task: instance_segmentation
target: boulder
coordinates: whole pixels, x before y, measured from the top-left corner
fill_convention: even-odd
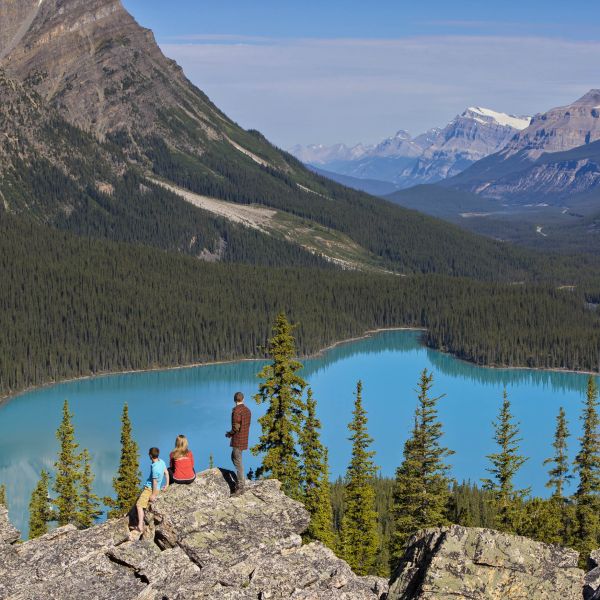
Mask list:
[[[583,584],[583,571],[577,568],[578,552],[533,541],[523,537],[505,534],[492,530],[452,526],[444,528],[429,529],[418,533],[411,538],[407,551],[393,575],[389,592],[389,600],[581,600]]]
[[[588,559],[588,568],[591,570],[585,575],[583,595],[584,600],[600,600],[600,550],[595,550],[590,555]]]
[[[301,534],[308,527],[309,517],[303,506],[282,494],[278,481],[249,482],[247,492],[241,496],[230,498],[230,474],[214,469],[199,474],[192,485],[173,485],[160,496],[146,515],[148,528],[141,540],[130,539],[127,518],[112,520],[86,530],[79,530],[71,526],[61,527],[42,537],[20,544],[0,544],[0,598],[15,600],[62,599],[127,600],[258,599],[263,600],[289,598],[308,600],[375,600],[386,597],[387,582],[376,577],[357,577],[346,564],[320,543],[302,544]]]

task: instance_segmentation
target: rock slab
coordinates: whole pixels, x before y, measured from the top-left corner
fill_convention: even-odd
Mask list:
[[[0,509],[0,597],[4,600],[64,600],[81,599],[108,600],[171,600],[206,599],[234,600],[271,600],[287,598],[309,600],[371,600],[384,599],[388,583],[376,577],[357,577],[347,564],[318,542],[304,545],[300,536],[308,526],[308,514],[302,505],[288,498],[281,492],[279,483],[273,480],[251,483],[246,494],[230,498],[230,488],[223,473],[214,469],[199,474],[192,485],[173,485],[159,497],[147,515],[147,529],[143,539],[131,541],[127,518],[112,520],[86,530],[79,530],[71,526],[62,527],[37,539],[15,545],[18,535]]]
[[[492,530],[452,526],[425,530],[412,537],[407,551],[392,578],[389,593],[390,600],[582,600],[583,572],[577,568],[578,552],[533,541],[522,537],[505,534]]]

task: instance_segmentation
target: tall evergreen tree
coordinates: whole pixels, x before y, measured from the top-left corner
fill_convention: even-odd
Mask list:
[[[82,469],[80,481],[80,487],[78,513],[78,525],[84,528],[91,527],[102,514],[99,498],[93,491],[94,476],[91,468],[89,451],[85,448],[81,455]]]
[[[56,493],[55,505],[58,511],[57,518],[59,525],[74,524],[78,523],[78,513],[79,499],[78,486],[81,475],[79,456],[77,452],[78,445],[75,440],[75,431],[72,422],[73,415],[69,410],[68,400],[65,400],[63,407],[63,416],[61,424],[56,433],[60,446],[58,458],[55,464],[55,476],[54,489]]]
[[[53,515],[48,497],[49,497],[49,475],[47,471],[42,470],[40,479],[32,493],[29,508],[29,540],[38,537],[48,532],[48,522],[53,519]]]
[[[576,508],[576,537],[575,544],[580,553],[581,561],[585,562],[590,551],[596,549],[600,543],[600,503],[599,499],[600,491],[600,422],[598,412],[598,391],[594,378],[590,376],[588,382],[584,408],[581,418],[583,425],[583,432],[580,438],[580,449],[575,460],[575,470],[578,475],[579,483],[575,494]]]
[[[321,423],[316,416],[316,402],[309,387],[306,404],[307,412],[300,439],[302,458],[303,502],[311,517],[311,522],[305,536],[311,540],[319,540],[333,550],[335,543],[335,536],[333,528],[333,513],[331,501],[327,451],[320,440]]]
[[[550,499],[535,498],[526,503],[524,513],[524,521],[518,532],[523,535],[551,544],[570,544],[569,533],[572,518],[571,513],[567,508],[568,501],[565,495],[565,488],[572,476],[569,471],[569,464],[567,448],[567,441],[569,436],[568,425],[564,409],[560,407],[556,420],[556,426],[553,444],[554,452],[553,456],[544,460],[544,465],[551,465],[548,474],[549,478],[545,486],[553,490]]]
[[[517,532],[524,518],[523,511],[523,501],[530,492],[530,488],[518,490],[514,488],[514,476],[528,459],[519,454],[519,429],[518,424],[513,422],[513,416],[510,409],[510,403],[506,390],[504,390],[502,407],[499,414],[498,420],[493,423],[495,430],[494,438],[499,447],[499,452],[486,456],[493,465],[486,470],[493,475],[493,479],[487,478],[482,480],[484,488],[492,492],[496,511],[496,526],[500,531],[511,532]]]
[[[340,553],[358,575],[374,573],[376,555],[379,543],[377,515],[375,508],[375,492],[373,484],[376,473],[376,467],[373,461],[374,451],[369,450],[372,440],[367,431],[367,415],[362,403],[362,381],[357,384],[353,418],[348,427],[351,433],[350,440],[352,444],[352,456],[346,475],[346,483],[344,491],[344,514],[342,520],[340,536]]]
[[[125,516],[134,505],[139,494],[141,474],[139,467],[139,453],[138,446],[132,435],[132,428],[127,404],[124,403],[121,420],[121,452],[119,466],[117,474],[113,479],[113,488],[116,493],[116,499],[104,498],[104,503],[112,508],[108,513],[109,518]]]
[[[553,490],[552,497],[562,503],[565,498],[565,486],[572,477],[569,471],[569,462],[567,450],[567,441],[570,434],[568,429],[568,425],[564,408],[560,407],[556,422],[556,429],[553,443],[554,453],[553,457],[549,458],[544,461],[544,465],[554,465],[548,472],[549,478],[546,487]]]
[[[7,509],[8,507],[6,492],[6,488],[5,484],[1,484],[3,485],[0,485],[0,505],[4,505]]]
[[[278,479],[282,484],[283,491],[289,496],[298,500],[302,499],[301,470],[296,445],[301,432],[305,404],[303,400],[303,392],[307,383],[297,374],[303,365],[295,359],[296,351],[293,328],[282,312],[277,316],[268,350],[273,362],[265,366],[258,375],[263,380],[255,397],[257,404],[268,403],[267,412],[259,419],[262,429],[262,434],[257,445],[252,448],[253,454],[263,453],[262,464],[257,470],[257,476],[268,476]]]
[[[396,471],[396,480],[394,494],[394,529],[390,552],[390,560],[392,568],[401,556],[408,538],[416,531],[428,527],[449,525],[448,515],[451,492],[451,481],[448,476],[449,467],[444,460],[454,452],[440,445],[442,426],[438,419],[437,410],[437,403],[443,396],[433,397],[429,394],[433,385],[433,375],[423,370],[418,386],[418,401],[414,421],[414,426],[411,438],[405,443],[403,461]]]

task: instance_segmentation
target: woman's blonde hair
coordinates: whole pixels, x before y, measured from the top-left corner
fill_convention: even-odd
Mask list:
[[[175,460],[186,456],[189,452],[188,445],[188,441],[186,436],[179,434],[175,441],[175,447],[172,452],[172,456]]]

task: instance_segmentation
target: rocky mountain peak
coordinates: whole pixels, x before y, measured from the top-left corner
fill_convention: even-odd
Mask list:
[[[553,108],[546,112],[535,115],[527,128],[522,131],[510,142],[502,153],[502,158],[507,159],[518,153],[530,160],[536,160],[545,152],[550,153],[567,151],[580,146],[591,143],[600,139],[600,90],[592,89],[579,99],[569,105]]]
[[[402,130],[398,130],[394,136],[394,139],[401,140],[408,140],[412,139],[410,133],[405,130],[400,129]]]
[[[155,41],[152,32],[139,26],[118,0],[20,0],[0,0],[0,14],[6,18],[10,26],[0,39],[3,49],[0,55],[0,64],[10,76],[32,87],[69,122],[102,138],[112,134],[128,134],[136,147],[139,140],[151,135],[157,135],[179,150],[197,153],[211,140],[223,139],[222,126],[231,123],[205,96],[186,79],[178,65],[163,55]]]
[[[589,106],[593,108],[600,108],[600,89],[592,89],[589,91],[571,105],[574,106]]]
[[[499,112],[486,108],[475,106],[466,109],[460,117],[472,119],[480,123],[487,124],[497,125],[510,128],[514,130],[521,130],[526,128],[531,122],[531,117],[525,116],[517,116],[505,113]]]

